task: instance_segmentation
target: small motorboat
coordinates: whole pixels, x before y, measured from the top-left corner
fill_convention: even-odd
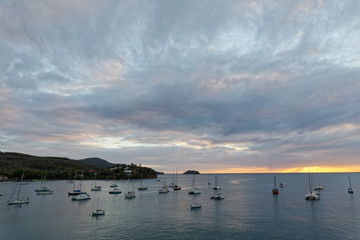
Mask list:
[[[73,202],[74,201],[89,200],[92,198],[87,194],[79,194],[79,195],[72,197]]]

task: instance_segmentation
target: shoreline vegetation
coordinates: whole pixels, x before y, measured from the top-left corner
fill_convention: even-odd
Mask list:
[[[97,162],[92,160],[92,164],[88,164],[83,161],[74,160],[63,157],[41,157],[13,152],[0,152],[0,175],[4,175],[10,180],[19,180],[24,170],[24,180],[38,180],[45,176],[49,180],[73,180],[76,172],[78,177],[82,174],[83,176],[83,180],[89,180],[93,179],[96,173],[96,179],[110,180],[115,178],[118,179],[126,179],[157,178],[157,172],[150,168],[135,164],[113,164],[109,163],[111,167],[102,168],[102,167],[96,166]],[[100,166],[106,161],[102,159],[99,159]]]

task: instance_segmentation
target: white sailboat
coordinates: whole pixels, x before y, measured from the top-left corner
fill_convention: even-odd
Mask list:
[[[95,210],[96,211],[92,211],[92,216],[98,216],[105,215],[105,211],[98,208],[99,202],[99,196],[97,202],[97,206]]]
[[[349,173],[348,172],[348,176],[349,184],[348,193],[352,193],[351,194],[355,192],[353,191],[350,177]]]
[[[121,194],[122,192],[119,188],[113,187],[115,188],[110,189],[109,194]]]
[[[210,197],[210,199],[217,200],[223,200],[224,198],[223,196],[222,198],[221,191],[222,190],[215,189],[214,192],[213,196]]]
[[[222,188],[218,185],[218,178],[219,177],[215,176],[215,183],[213,188],[214,190],[217,189],[218,190]]]
[[[24,171],[21,177],[21,181],[17,183],[8,201],[8,205],[21,204],[25,204],[29,203],[29,197],[20,197],[21,185],[22,185],[21,182],[23,182]],[[18,189],[16,199],[13,199],[12,201],[13,196],[16,191]]]
[[[305,195],[305,199],[308,200],[317,200],[319,199],[319,195],[312,191],[311,183],[310,172],[308,174],[309,191],[309,193]]]
[[[319,191],[324,190],[324,186],[319,183],[314,189],[314,191]],[[315,175],[317,176],[317,180],[319,180],[319,174]],[[320,192],[319,193],[320,195]]]
[[[42,179],[40,184],[40,188],[34,190],[34,193],[35,191],[37,195],[49,195],[53,194],[53,191],[49,189],[45,186],[46,180],[46,176],[45,174],[44,179]]]
[[[125,195],[125,199],[132,199],[136,197],[135,192],[133,191],[128,191]]]
[[[161,193],[168,193],[169,191],[168,186],[166,184],[165,177],[163,177],[163,185],[161,186],[159,186],[158,192]]]
[[[143,183],[143,174],[141,174],[141,186],[139,187],[138,188],[139,191],[148,190],[147,186],[144,186]]]
[[[177,181],[177,175],[178,177],[177,172],[177,168],[176,171],[175,180],[173,188],[174,191],[178,191],[182,189],[181,188],[178,184]]]
[[[132,190],[130,190],[129,181],[129,176],[128,178],[128,190],[126,194],[125,192],[125,199],[132,199],[136,197],[135,192]]]
[[[201,194],[201,191],[196,187],[195,186],[195,174],[193,174],[192,187],[188,193],[188,194],[193,195]]]
[[[81,190],[82,180],[83,174],[81,175],[81,179],[78,186],[78,189],[76,189],[76,180],[77,172],[75,172],[74,182],[73,186],[73,190],[72,192],[68,192],[69,197],[70,196],[74,196],[82,194],[86,194],[86,192],[82,192]]]
[[[115,183],[116,177],[114,172],[113,175],[113,183],[110,184],[110,187],[117,187],[119,186]]]
[[[97,173],[95,171],[94,175],[94,179],[92,183],[91,190],[92,191],[101,191],[101,186],[96,185],[96,177]]]
[[[196,209],[197,209],[201,208],[201,204],[197,202],[195,202],[190,205],[191,210]]]
[[[173,188],[175,185],[175,175],[173,170],[173,180],[171,184],[169,185],[168,186],[168,187]]]
[[[91,199],[90,195],[86,194],[88,193],[82,193],[84,194],[80,194],[72,197],[72,200],[75,201],[89,200]]]

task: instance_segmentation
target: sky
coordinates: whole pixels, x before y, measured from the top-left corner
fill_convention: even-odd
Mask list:
[[[0,152],[19,152],[39,156],[56,156],[77,159],[99,157],[114,163],[133,163],[151,167],[157,170],[168,172],[196,169],[203,173],[270,172],[304,172],[310,167],[317,172],[360,171],[359,151],[360,145],[360,0],[331,1],[297,0],[227,0],[171,1],[165,0],[93,1],[1,0],[0,5]]]

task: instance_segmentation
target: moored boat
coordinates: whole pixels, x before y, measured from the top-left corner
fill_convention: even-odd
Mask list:
[[[92,211],[92,216],[98,216],[105,215],[105,211],[98,208],[99,202],[99,197],[98,197],[96,210],[94,211]]]
[[[348,193],[352,193],[351,194],[355,192],[353,191],[350,177],[349,173],[348,172],[348,176],[349,184]]]
[[[120,194],[123,192],[121,190],[117,188],[114,188],[110,190],[109,193],[110,194]]]
[[[193,195],[201,194],[200,188],[199,190],[196,186],[195,188],[195,174],[193,174],[192,185],[191,189],[189,190],[188,194]]]
[[[90,200],[91,198],[88,194],[84,193],[86,194],[80,194],[76,196],[74,196],[73,195],[72,200],[75,201]]]
[[[308,200],[317,200],[319,199],[319,195],[318,195],[314,192],[312,191],[311,184],[310,171],[308,174],[309,191],[309,193],[305,195],[305,199]]]
[[[29,203],[29,197],[20,197],[21,187],[22,184],[21,183],[23,182],[24,172],[23,173],[21,176],[21,181],[17,183],[8,201],[8,205],[22,204],[26,204]],[[16,199],[11,200],[13,196],[16,191],[17,189],[17,195]]]
[[[279,194],[279,191],[276,187],[276,177],[274,174],[274,186],[272,190],[273,195],[275,195]]]
[[[132,199],[136,197],[135,192],[133,191],[128,191],[125,195],[125,199]]]

